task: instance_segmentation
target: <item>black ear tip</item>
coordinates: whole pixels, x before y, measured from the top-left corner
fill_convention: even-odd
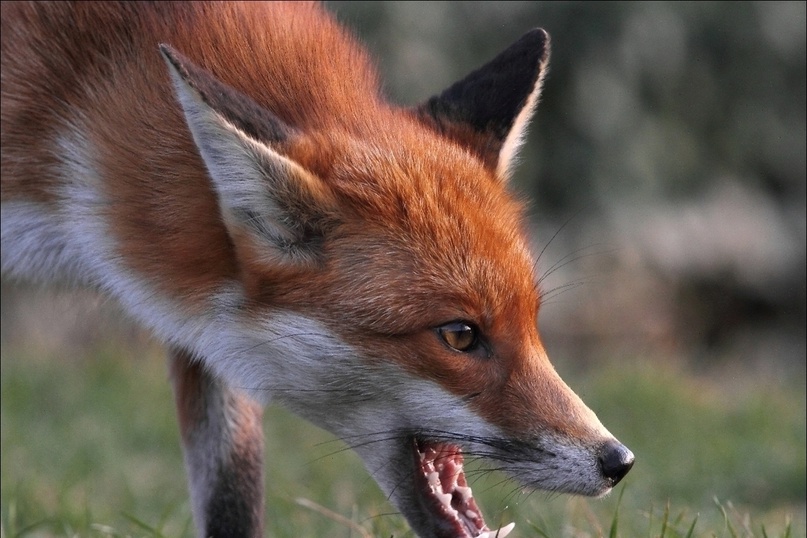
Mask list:
[[[549,43],[550,37],[547,31],[542,28],[535,28],[526,33],[528,35],[533,36],[534,39],[540,42],[545,43]]]
[[[175,68],[180,69],[181,65],[180,59],[180,55],[171,45],[164,43],[159,43],[159,50],[164,59],[171,63]]]
[[[159,48],[160,52],[167,64],[168,64],[176,70],[180,76],[188,82],[198,91],[200,89],[189,80],[189,69],[193,67],[191,62],[171,45],[164,43],[160,43]]]
[[[542,61],[546,60],[549,54],[551,39],[547,31],[542,28],[534,28],[525,34],[521,39],[528,46],[541,51],[539,54]]]

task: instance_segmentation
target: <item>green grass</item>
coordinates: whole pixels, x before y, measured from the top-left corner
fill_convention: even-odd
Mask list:
[[[638,463],[614,495],[598,500],[524,492],[499,475],[480,474],[473,485],[490,525],[516,521],[516,536],[775,537],[805,536],[805,397],[803,380],[774,384],[736,375],[730,380],[698,378],[676,368],[623,363],[602,366],[565,377],[612,431],[636,453]],[[140,359],[128,353],[99,352],[81,361],[30,357],[6,348],[2,351],[2,488],[2,536],[193,536],[193,532],[179,441],[165,365],[158,350],[150,350]],[[329,435],[277,408],[269,408],[266,417],[267,528],[269,536],[413,536],[403,521],[386,501],[355,455]]]

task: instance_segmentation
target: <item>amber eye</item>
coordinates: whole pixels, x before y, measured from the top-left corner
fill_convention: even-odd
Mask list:
[[[448,323],[437,328],[437,332],[445,343],[450,347],[461,352],[470,352],[477,348],[479,342],[478,331],[474,326],[466,322],[459,321]]]

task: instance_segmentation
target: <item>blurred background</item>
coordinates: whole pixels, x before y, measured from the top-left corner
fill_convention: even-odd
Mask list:
[[[805,2],[373,2],[325,2],[377,57],[390,99],[408,105],[426,99],[481,65],[534,26],[544,27],[552,37],[550,72],[511,187],[531,203],[529,215],[547,299],[540,315],[542,336],[558,369],[598,412],[606,425],[637,453],[636,479],[627,491],[661,506],[672,498],[690,504],[694,513],[714,497],[795,517],[803,529],[805,494],[806,263],[805,66]],[[141,332],[118,319],[113,308],[90,295],[40,292],[3,283],[2,301],[3,378],[10,369],[10,355],[38,355],[85,360],[91,349],[155,349]],[[14,445],[12,406],[4,388],[3,445]]]

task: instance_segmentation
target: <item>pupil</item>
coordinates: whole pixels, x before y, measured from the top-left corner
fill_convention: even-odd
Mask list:
[[[455,323],[446,328],[444,332],[444,337],[450,346],[460,351],[466,351],[472,346],[475,340],[475,334],[473,328],[465,324]]]
[[[446,345],[459,352],[469,352],[477,347],[478,337],[477,329],[471,324],[457,321],[445,324],[437,328],[436,332]]]

